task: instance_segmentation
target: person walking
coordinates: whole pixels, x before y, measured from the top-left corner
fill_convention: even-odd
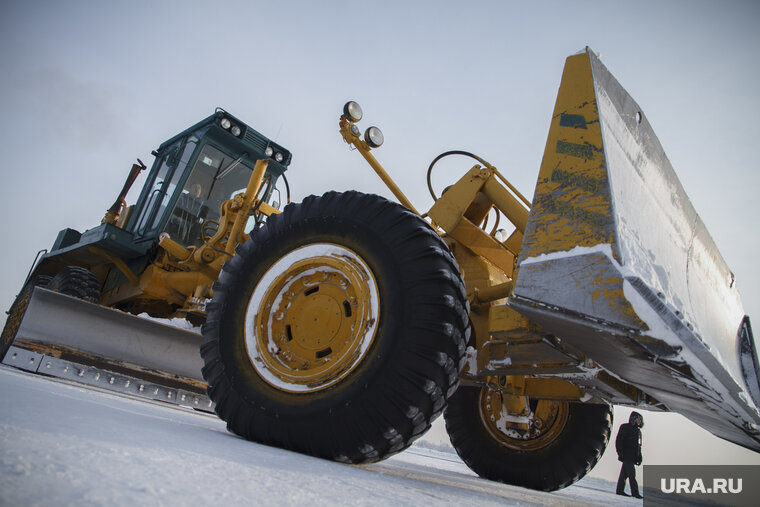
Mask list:
[[[642,462],[641,446],[642,440],[640,428],[643,428],[643,416],[639,413],[634,411],[630,415],[629,422],[620,426],[615,443],[618,459],[622,464],[620,473],[617,484],[616,493],[623,496],[631,496],[638,498],[643,498],[639,493],[636,477],[635,465],[640,465]],[[625,493],[625,485],[627,479],[629,482],[631,495]]]

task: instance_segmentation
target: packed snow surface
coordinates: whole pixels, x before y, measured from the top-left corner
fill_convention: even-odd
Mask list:
[[[546,493],[490,482],[475,476],[454,454],[416,445],[382,463],[362,466],[348,466],[248,442],[227,432],[224,423],[215,416],[153,402],[143,401],[39,376],[0,366],[0,388],[5,395],[0,400],[0,505],[32,506],[63,505],[89,506],[178,505],[445,505],[638,505],[642,502],[614,495],[614,484],[591,477],[559,492]]]

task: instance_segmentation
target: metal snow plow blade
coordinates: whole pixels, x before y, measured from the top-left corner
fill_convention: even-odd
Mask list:
[[[517,269],[513,292],[507,304],[588,356],[610,373],[660,401],[669,410],[683,414],[715,435],[760,452],[760,396],[755,345],[733,276],[687,196],[643,112],[590,49],[567,59]]]
[[[202,361],[198,353],[203,336],[193,332],[146,319],[38,287],[33,291],[12,345],[3,359],[4,364],[37,373],[66,379],[111,390],[213,412],[213,405],[205,395],[206,384],[201,375]]]

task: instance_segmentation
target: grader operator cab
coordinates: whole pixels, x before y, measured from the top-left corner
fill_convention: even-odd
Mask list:
[[[127,375],[134,370],[156,383],[140,391],[160,399],[177,400],[177,387],[183,397],[193,393],[193,402],[211,407],[203,395],[205,389],[198,356],[199,337],[193,333],[129,315],[144,313],[157,318],[181,317],[199,325],[205,318],[205,302],[212,295],[211,287],[222,264],[234,255],[234,248],[248,237],[249,232],[262,224],[266,215],[277,211],[268,203],[271,198],[284,199],[276,185],[292,159],[291,153],[220,108],[214,114],[163,143],[153,154],[156,158],[135,206],[126,206],[125,196],[145,165],[140,161],[132,167],[122,191],[99,225],[82,233],[72,229],[61,230],[51,249],[39,258],[11,309],[2,337],[0,355],[4,355],[15,335],[14,351],[4,361],[37,369],[45,356],[44,370],[51,374],[72,374],[67,359],[104,367]],[[121,375],[119,383],[94,369],[77,371],[76,380],[93,382],[107,378],[110,386],[128,383],[130,377]],[[104,307],[116,308],[123,312],[107,311]],[[32,352],[19,354],[21,346]]]
[[[6,364],[126,391],[215,411],[233,432],[251,440],[345,463],[372,463],[407,448],[442,412],[453,445],[466,464],[484,478],[550,491],[578,481],[596,464],[609,441],[613,404],[681,413],[715,435],[760,452],[760,389],[757,354],[749,322],[739,299],[736,283],[681,186],[643,112],[590,49],[567,59],[533,200],[527,201],[490,162],[468,152],[447,152],[434,160],[450,155],[468,155],[477,163],[443,193],[428,212],[420,215],[371,152],[384,142],[379,128],[359,129],[362,111],[356,102],[347,103],[338,123],[342,139],[360,152],[402,204],[359,192],[330,193],[276,210],[266,202],[290,155],[257,134],[255,146],[241,146],[252,130],[223,112],[189,130],[163,145],[134,212],[119,212],[126,190],[100,227],[81,235],[64,232],[51,253],[44,255],[11,310],[3,335]],[[107,308],[203,320],[202,335],[166,327]],[[485,226],[493,213],[510,221],[511,231]],[[59,294],[98,299],[100,306]],[[201,364],[187,352],[200,345]],[[224,142],[235,136],[233,151]],[[262,225],[243,230],[247,221]]]

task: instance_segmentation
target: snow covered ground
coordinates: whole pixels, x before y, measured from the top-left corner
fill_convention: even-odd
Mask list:
[[[614,495],[614,484],[591,477],[559,492],[543,493],[486,481],[475,476],[455,455],[416,444],[406,451],[381,463],[363,466],[343,465],[249,442],[228,433],[223,422],[211,415],[153,402],[147,402],[25,373],[5,366],[0,368],[0,505],[28,506],[65,505],[105,505],[112,506],[155,505],[416,505],[462,504],[473,505],[638,505],[642,502]]]

